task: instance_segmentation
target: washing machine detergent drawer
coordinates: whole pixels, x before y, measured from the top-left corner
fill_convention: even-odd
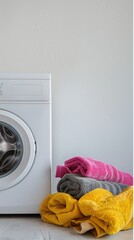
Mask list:
[[[19,79],[19,76],[18,78],[14,80],[10,79],[4,79],[4,77],[0,79],[0,101],[6,100],[7,101],[16,101],[14,100],[21,101],[42,101],[50,101],[50,80],[48,79],[23,79]]]

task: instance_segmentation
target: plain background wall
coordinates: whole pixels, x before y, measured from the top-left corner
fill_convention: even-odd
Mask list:
[[[53,164],[53,192],[56,188],[56,182],[54,177],[57,164],[62,164],[68,158],[79,155],[87,157],[92,157],[118,167],[120,170],[132,173],[132,84],[132,8],[133,0],[56,0],[0,0],[0,72],[9,73],[52,73],[52,140],[53,144],[52,148]]]

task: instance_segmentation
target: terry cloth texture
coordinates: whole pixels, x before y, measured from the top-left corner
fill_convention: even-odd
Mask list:
[[[119,194],[123,190],[129,186],[127,185],[114,182],[104,181],[98,181],[98,180],[87,177],[84,177],[80,175],[69,173],[67,174],[65,174],[59,181],[57,185],[57,191],[60,192],[68,193],[69,194],[75,198],[78,199],[84,195],[86,193],[97,188],[102,188],[107,190],[111,192],[115,195]]]
[[[97,180],[105,180],[125,184],[130,186],[133,185],[133,178],[129,173],[123,172],[119,170],[115,167],[111,165],[105,163],[101,161],[96,160],[91,158],[87,158],[79,156],[72,158],[65,161],[63,166],[61,165],[57,165],[56,172],[56,177],[62,177],[67,173],[69,173],[80,174],[80,175],[96,179]]]
[[[114,196],[112,193],[105,189],[98,188],[93,190],[86,194],[78,200],[74,199],[73,197],[66,193],[61,193],[49,194],[42,203],[40,209],[41,217],[44,222],[52,223],[66,227],[73,227],[78,233],[82,234],[88,231],[92,231],[92,232],[96,237],[100,237],[106,234],[116,234],[121,230],[125,230],[129,229],[133,227],[133,220],[132,216],[133,212],[132,208],[133,206],[133,187],[128,187],[119,194]]]
[[[64,193],[57,193],[53,194],[49,194],[42,203],[40,209],[41,217],[44,222],[47,222],[55,224],[60,225],[67,227],[69,227],[70,222],[72,219],[79,218],[83,217],[78,207],[78,205],[77,200],[68,194]]]
[[[88,217],[90,217],[84,221],[90,223],[89,226],[89,231],[91,227],[91,226],[95,226],[93,230],[91,230],[95,236],[100,237],[106,234],[114,234],[120,231],[121,230],[125,230],[129,229],[133,227],[133,221],[132,217],[133,211],[133,187],[129,187],[116,196],[104,189],[96,189],[86,194],[82,197],[79,199],[78,204],[79,207],[84,216]],[[78,226],[80,226],[80,221],[74,220],[73,219],[72,224],[75,230],[75,224],[77,228],[76,229],[78,233]],[[82,230],[82,224],[81,226],[81,232]],[[84,231],[86,231],[85,228]],[[83,225],[84,227],[84,222]]]

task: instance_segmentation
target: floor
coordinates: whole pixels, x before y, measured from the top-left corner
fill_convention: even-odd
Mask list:
[[[88,239],[93,240],[98,239],[90,233],[87,233],[83,235],[80,235],[70,228],[66,228],[42,222],[40,215],[16,215],[18,216],[12,215],[1,215],[0,218],[0,240],[63,240],[63,236],[65,240],[90,240]],[[99,239],[103,240],[132,240],[133,238],[133,230],[128,230],[126,231],[122,231],[114,235],[110,236],[108,235]]]

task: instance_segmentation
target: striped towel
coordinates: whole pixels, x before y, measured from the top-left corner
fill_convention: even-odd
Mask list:
[[[67,173],[82,174],[80,175],[96,179],[97,180],[105,180],[125,184],[130,186],[133,185],[133,177],[128,173],[120,171],[120,170],[113,166],[105,163],[101,161],[96,160],[91,158],[87,158],[78,156],[67,160],[65,161],[63,166],[61,165],[57,165],[56,172],[56,177],[62,177]]]

